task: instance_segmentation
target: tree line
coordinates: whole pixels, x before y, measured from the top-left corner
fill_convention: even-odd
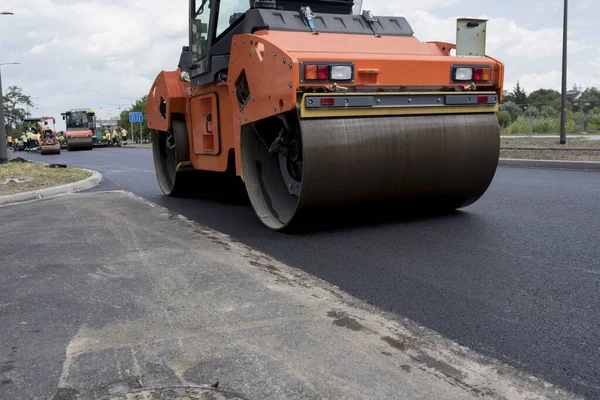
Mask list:
[[[499,108],[498,119],[502,132],[506,134],[554,133],[560,132],[560,114],[561,96],[558,91],[550,89],[539,89],[527,94],[518,82],[513,90],[505,96]],[[591,87],[584,90],[574,87],[567,95],[567,133],[585,132],[597,134],[600,130],[600,92],[598,88]]]
[[[560,92],[550,89],[538,89],[528,94],[518,82],[512,91],[505,95],[502,103],[497,114],[502,133],[509,134],[556,133],[560,132]],[[582,90],[575,87],[569,94],[567,104],[567,133],[585,132],[592,133],[600,133],[600,89],[593,87]],[[7,134],[16,138],[22,133],[22,121],[27,115],[27,109],[34,106],[31,97],[24,93],[22,89],[16,86],[10,86],[4,96],[4,109]],[[146,121],[145,113],[147,96],[143,96],[131,107],[122,111],[119,117],[119,126],[128,130],[130,129],[129,112],[142,112]],[[150,139],[150,131],[144,121],[142,125],[143,139]],[[135,137],[139,138],[139,125],[134,127]]]

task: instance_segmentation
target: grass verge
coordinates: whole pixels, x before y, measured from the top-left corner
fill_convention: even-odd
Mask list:
[[[70,167],[64,168],[49,168],[45,165],[36,163],[11,161],[9,163],[0,165],[0,196],[9,195],[41,189],[57,186],[83,180],[91,176],[90,172],[75,168]]]
[[[560,145],[557,137],[553,138],[509,138],[501,139],[501,158],[518,159],[547,160],[576,161],[600,161],[600,140],[570,139],[569,138],[566,145]]]

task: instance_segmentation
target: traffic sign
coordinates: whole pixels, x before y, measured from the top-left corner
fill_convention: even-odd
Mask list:
[[[130,112],[129,115],[129,121],[132,123],[142,123],[143,121],[143,113],[141,112]]]

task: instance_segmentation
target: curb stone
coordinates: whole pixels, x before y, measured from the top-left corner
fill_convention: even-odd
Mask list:
[[[58,186],[10,195],[0,196],[0,207],[22,202],[52,197],[65,194],[74,193],[90,189],[97,186],[102,182],[103,178],[99,172],[83,169],[84,170],[92,173],[92,176],[80,181]]]
[[[590,161],[568,161],[546,160],[509,159],[504,159],[502,158],[498,161],[500,166],[520,167],[527,168],[535,168],[558,169],[568,170],[591,171],[600,171],[600,162]]]

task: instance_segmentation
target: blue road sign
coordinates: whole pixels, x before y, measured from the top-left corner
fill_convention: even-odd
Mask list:
[[[141,112],[130,112],[129,115],[129,121],[133,123],[142,123],[143,121],[143,113]]]

